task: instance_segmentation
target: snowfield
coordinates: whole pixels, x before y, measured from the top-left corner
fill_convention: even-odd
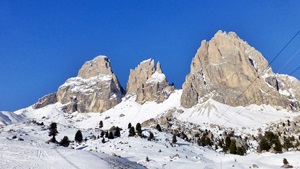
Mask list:
[[[3,126],[6,125],[14,123],[16,123],[20,122],[24,119],[23,115],[18,115],[14,113],[3,111],[1,112],[0,113],[0,126],[3,125]]]
[[[286,158],[291,165],[300,169],[300,152],[288,152],[281,154],[264,153],[260,154],[249,150],[247,155],[243,156],[220,153],[205,147],[201,147],[196,144],[193,144],[177,137],[177,144],[172,144],[172,134],[165,132],[159,132],[155,129],[150,127],[142,127],[144,138],[136,137],[128,137],[128,122],[134,126],[152,118],[158,118],[173,109],[172,115],[184,123],[192,123],[200,125],[203,129],[217,130],[216,128],[212,128],[210,124],[216,124],[225,128],[231,128],[237,133],[241,134],[246,133],[257,134],[258,129],[263,129],[270,123],[283,121],[300,115],[299,113],[293,113],[282,109],[264,105],[260,106],[252,105],[245,107],[230,107],[210,99],[189,109],[186,109],[180,106],[180,102],[181,90],[176,90],[166,101],[160,104],[153,102],[147,102],[142,105],[135,102],[135,96],[124,97],[122,102],[111,109],[103,113],[80,113],[76,112],[69,114],[61,112],[62,104],[58,103],[34,110],[30,107],[19,110],[13,113],[5,112],[0,112],[0,168],[70,168],[81,169],[104,168],[164,168],[168,169],[185,168],[206,169],[213,168],[236,168],[240,169],[257,168],[266,168],[270,169],[279,168],[283,165],[283,158]],[[52,122],[56,122],[58,127],[58,134],[56,138],[59,142],[65,135],[73,142],[76,131],[80,129],[87,140],[80,144],[72,143],[68,148],[46,143],[50,138],[48,135],[48,127]],[[121,137],[109,140],[105,138],[106,143],[102,143],[102,138],[97,138],[100,134],[99,123],[102,119],[104,131],[114,126],[118,126],[122,128],[121,133]],[[149,131],[154,134],[155,140],[148,141]],[[149,161],[145,161],[148,156]],[[42,121],[44,125],[40,124]]]
[[[71,168],[78,169],[87,168],[91,169],[102,168],[144,168],[144,167],[133,162],[131,162],[123,158],[114,157],[101,153],[97,153],[89,151],[85,151],[75,150],[67,148],[59,147],[55,145],[49,145],[42,142],[33,140],[27,141],[8,140],[1,138],[0,149],[0,160],[1,158],[0,164],[1,168],[17,168],[44,169]]]

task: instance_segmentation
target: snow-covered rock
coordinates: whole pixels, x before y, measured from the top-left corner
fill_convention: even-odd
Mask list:
[[[136,101],[139,103],[143,103],[146,101],[155,101],[159,103],[160,103],[167,99],[169,96],[174,90],[174,86],[170,85],[167,81],[166,76],[162,73],[161,66],[159,62],[158,62],[156,67],[154,64],[154,60],[152,59],[147,59],[149,60],[142,61],[134,70],[130,70],[130,73],[127,85],[127,90],[126,88],[127,95],[136,95]]]
[[[120,84],[116,76],[113,72],[111,68],[109,59],[105,56],[98,56],[92,60],[85,63],[79,71],[77,77],[68,79],[64,84],[60,86],[56,95],[58,101],[64,104],[68,104],[65,108],[65,112],[72,112],[76,111],[81,112],[102,112],[107,110],[113,107],[118,104],[123,96],[123,89]]]

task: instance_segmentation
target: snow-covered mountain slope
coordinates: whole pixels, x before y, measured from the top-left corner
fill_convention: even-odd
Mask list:
[[[155,102],[146,102],[142,105],[136,102],[134,96],[128,96],[124,98],[122,102],[106,112],[100,113],[65,113],[61,111],[63,105],[60,103],[53,104],[39,109],[34,109],[30,107],[14,112],[15,116],[22,116],[25,121],[12,124],[0,128],[0,142],[1,160],[0,164],[9,168],[22,168],[21,165],[30,166],[34,168],[45,168],[49,165],[53,168],[95,168],[97,164],[107,168],[120,168],[125,165],[133,165],[125,168],[137,168],[141,167],[140,165],[150,168],[243,168],[257,167],[262,168],[279,168],[283,165],[282,159],[287,158],[290,164],[296,168],[300,168],[300,152],[288,152],[281,154],[277,154],[265,153],[259,154],[250,150],[245,156],[240,156],[220,153],[205,147],[201,147],[194,143],[193,144],[177,137],[177,144],[171,144],[172,134],[165,132],[159,132],[155,129],[150,127],[143,127],[144,138],[136,137],[128,137],[128,122],[134,126],[138,123],[142,123],[152,118],[155,119],[165,115],[171,112],[174,118],[185,124],[195,123],[203,129],[208,129],[218,134],[222,132],[219,128],[212,127],[212,123],[226,128],[230,128],[237,133],[242,134],[248,133],[256,135],[259,128],[263,129],[270,123],[284,121],[299,115],[299,113],[292,113],[280,108],[276,109],[269,106],[260,106],[252,105],[245,107],[230,107],[210,99],[189,109],[178,106],[180,102],[181,90],[176,90],[167,100],[159,104]],[[69,148],[58,147],[52,144],[48,145],[45,142],[51,138],[48,135],[48,126],[53,122],[57,122],[59,133],[56,140],[60,141],[66,135],[70,140],[74,140],[75,133],[80,129],[86,141],[80,145],[76,144],[72,144]],[[97,138],[100,134],[99,123],[102,119],[104,125],[103,130],[109,129],[113,126],[118,126],[122,128],[121,137],[110,139],[105,138],[106,143],[102,143],[102,138]],[[148,141],[149,132],[154,133],[155,141]],[[28,158],[18,161],[19,157],[28,154]],[[121,158],[112,157],[107,155],[121,156]],[[25,141],[17,141],[20,137]],[[149,162],[145,161],[148,156]]]
[[[23,115],[18,115],[16,114],[11,112],[1,111],[0,114],[0,126],[2,125],[6,125],[14,123],[20,122],[24,119]]]
[[[76,121],[75,125],[79,128],[94,128],[98,126],[100,120],[102,120],[104,124],[104,129],[108,129],[115,125],[123,128],[127,127],[128,123],[136,124],[137,123],[142,123],[147,120],[158,117],[165,114],[171,110],[177,110],[172,113],[174,117],[182,121],[189,122],[204,126],[208,124],[216,124],[225,127],[230,127],[236,130],[245,130],[245,128],[257,129],[263,127],[268,123],[291,118],[300,114],[300,113],[295,113],[289,112],[284,109],[276,108],[266,105],[261,106],[253,105],[245,107],[240,106],[238,107],[232,107],[210,99],[203,103],[188,109],[179,106],[181,93],[181,90],[176,90],[165,102],[161,103],[151,102],[147,102],[142,105],[136,102],[134,96],[124,98],[122,102],[109,110],[100,114],[96,113],[80,113],[76,112],[71,114],[65,114],[69,117],[68,121]],[[45,108],[34,110],[30,108],[26,109],[26,116],[40,119],[45,116],[40,112],[50,111],[48,118],[57,119],[58,122],[66,124],[66,121],[61,122],[59,117],[64,115],[62,114],[57,114],[58,110],[63,106],[59,103],[54,104]]]

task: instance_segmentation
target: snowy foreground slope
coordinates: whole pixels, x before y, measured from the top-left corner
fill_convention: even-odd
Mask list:
[[[283,165],[282,161],[285,157],[294,168],[300,168],[300,152],[288,152],[281,154],[264,153],[260,154],[249,151],[247,155],[243,156],[219,153],[210,149],[193,144],[179,138],[177,138],[177,144],[171,144],[172,135],[165,132],[159,132],[155,129],[147,127],[142,127],[145,138],[135,137],[128,137],[128,131],[127,126],[130,121],[134,127],[137,122],[141,123],[152,118],[156,118],[161,116],[172,110],[176,110],[173,114],[177,119],[183,122],[191,122],[199,125],[204,128],[214,130],[210,124],[216,124],[225,127],[230,127],[240,134],[247,133],[256,134],[258,128],[264,129],[268,123],[284,121],[300,114],[298,113],[293,113],[267,106],[229,107],[210,99],[190,109],[185,109],[180,106],[180,100],[181,90],[177,90],[164,103],[158,104],[154,102],[147,102],[142,105],[136,103],[134,97],[130,97],[124,98],[122,102],[113,108],[103,113],[78,113],[66,114],[61,111],[62,104],[58,103],[39,109],[35,110],[30,107],[14,112],[13,116],[22,117],[12,123],[3,123],[0,129],[0,166],[6,168],[122,168],[169,168],[250,168],[279,168]],[[73,141],[75,134],[78,129],[82,130],[84,138],[87,140],[81,144],[73,144],[67,148],[57,146],[53,144],[44,143],[51,138],[48,135],[48,126],[53,122],[57,122],[59,133],[57,137],[59,141],[66,135]],[[104,124],[103,129],[108,129],[114,126],[118,126],[122,128],[121,137],[110,140],[106,139],[107,143],[103,143],[96,137],[100,134],[98,127],[100,119]],[[147,137],[149,134],[148,130],[154,133],[155,141],[148,141]],[[43,122],[45,125],[40,125],[31,120],[34,120],[39,123]],[[149,161],[145,162],[148,156]]]
[[[0,167],[4,169],[15,168],[46,169],[71,168],[78,169],[87,168],[91,169],[102,168],[145,168],[135,163],[122,158],[114,157],[102,153],[98,153],[87,151],[74,150],[60,147],[53,145],[49,145],[37,140],[24,141],[8,140],[1,137],[0,140]]]

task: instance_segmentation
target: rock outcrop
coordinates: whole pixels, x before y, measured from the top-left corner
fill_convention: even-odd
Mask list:
[[[174,90],[174,86],[169,84],[167,81],[166,77],[162,72],[160,63],[158,62],[156,66],[154,65],[154,61],[153,59],[149,59],[140,63],[134,70],[130,70],[129,80],[128,81],[126,91],[127,95],[136,95],[136,101],[141,104],[145,102],[146,101],[155,101],[158,103],[160,103],[167,99],[169,96]]]
[[[300,106],[298,101],[300,96],[298,92],[292,91],[284,88],[288,87],[285,82],[286,80],[273,73],[271,68],[266,60],[261,53],[256,50],[246,42],[242,40],[233,32],[225,33],[227,32],[218,31],[210,41],[202,41],[201,45],[192,61],[190,71],[182,87],[183,91],[181,98],[181,105],[184,107],[189,108],[199,103],[211,98],[220,102],[233,106],[245,106],[251,104],[255,104],[259,105],[264,104],[281,107],[292,110],[299,110]],[[288,98],[282,91],[290,91]],[[293,84],[299,84],[298,80]]]
[[[47,105],[56,103],[57,101],[56,93],[52,93],[50,94],[49,94],[45,96],[44,96],[38,100],[39,101],[32,106],[34,107],[32,108],[37,109],[47,106]]]
[[[60,86],[56,95],[57,101],[67,105],[64,109],[65,112],[71,112],[75,111],[82,112],[102,112],[107,110],[115,106],[120,102],[124,92],[116,76],[113,72],[111,68],[109,59],[105,56],[98,56],[91,61],[87,61],[78,72],[78,76],[73,78],[68,79],[64,84]]]

